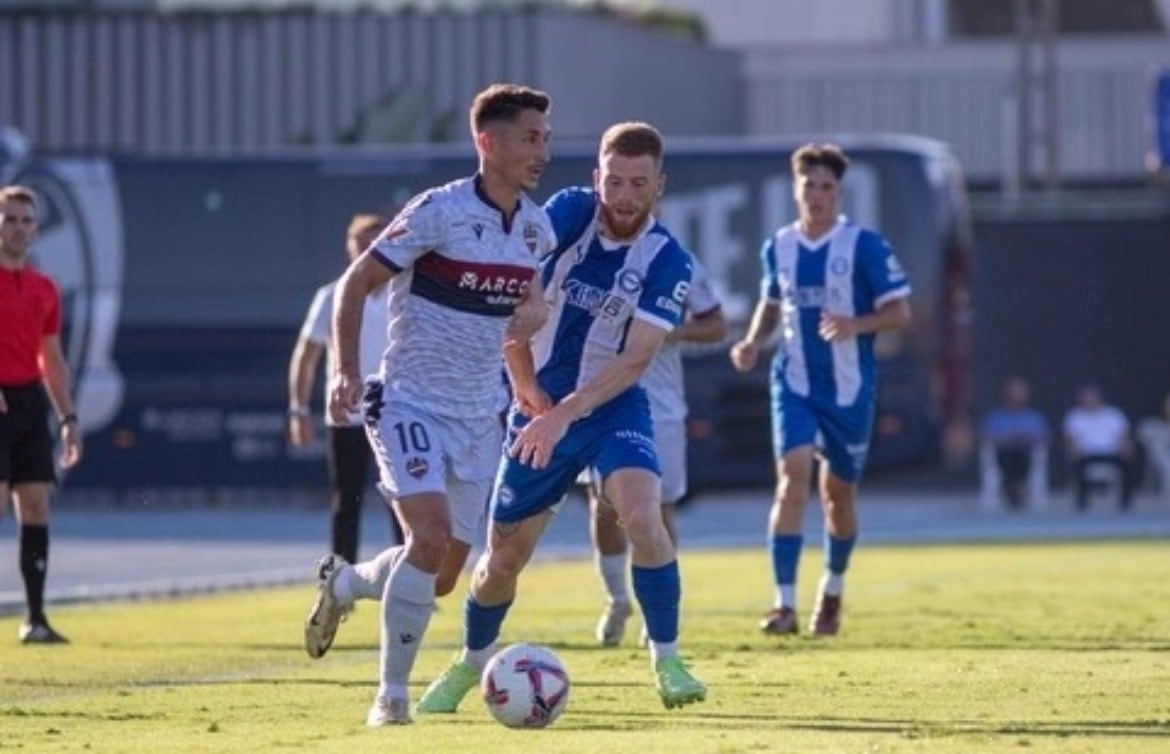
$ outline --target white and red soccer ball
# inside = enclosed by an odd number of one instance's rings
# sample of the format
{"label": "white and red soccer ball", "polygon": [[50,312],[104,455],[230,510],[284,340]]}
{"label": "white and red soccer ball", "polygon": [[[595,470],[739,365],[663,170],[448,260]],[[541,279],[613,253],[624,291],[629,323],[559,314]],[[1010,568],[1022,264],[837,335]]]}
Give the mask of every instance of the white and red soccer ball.
{"label": "white and red soccer ball", "polygon": [[544,647],[526,644],[513,644],[495,654],[484,669],[481,680],[481,691],[487,707],[494,718],[505,726],[516,728],[542,728],[551,725],[564,710],[569,698],[570,680],[562,662],[552,651]]}

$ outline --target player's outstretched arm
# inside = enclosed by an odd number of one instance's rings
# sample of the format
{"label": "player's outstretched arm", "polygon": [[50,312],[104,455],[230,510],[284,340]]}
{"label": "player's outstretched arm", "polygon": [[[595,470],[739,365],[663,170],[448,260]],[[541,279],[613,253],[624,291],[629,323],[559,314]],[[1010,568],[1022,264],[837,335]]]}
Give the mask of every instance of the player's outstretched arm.
{"label": "player's outstretched arm", "polygon": [[81,436],[72,399],[71,377],[69,368],[62,349],[59,335],[45,335],[42,340],[41,355],[44,376],[43,381],[51,402],[61,421],[60,429],[62,442],[61,465],[65,468],[70,468],[80,461],[82,453]]}
{"label": "player's outstretched arm", "polygon": [[357,409],[363,387],[360,372],[359,345],[364,303],[370,293],[388,282],[395,273],[368,251],[357,258],[340,278],[336,288],[332,323],[333,341],[337,349],[336,374],[332,375],[333,385],[330,395],[329,411],[334,421],[345,422],[350,414]]}
{"label": "player's outstretched arm", "polygon": [[640,318],[634,318],[629,329],[624,349],[605,367],[598,372],[593,378],[563,399],[558,406],[570,414],[573,420],[583,416],[629,388],[639,380],[663,343],[669,332],[663,327]]}
{"label": "player's outstretched arm", "polygon": [[721,341],[727,336],[728,324],[720,306],[712,310],[690,316],[678,327],[668,335],[668,340],[679,342],[702,343],[716,343]]}
{"label": "player's outstretched arm", "polygon": [[545,323],[548,319],[549,307],[545,300],[539,272],[533,277],[524,295],[510,319],[506,333],[505,345],[516,343],[527,343]]}
{"label": "player's outstretched arm", "polygon": [[552,403],[548,395],[540,386],[536,378],[534,361],[529,342],[527,340],[520,342],[513,341],[506,344],[504,350],[504,360],[513,394],[521,413],[529,417],[539,416],[551,407]]}
{"label": "player's outstretched arm", "polygon": [[779,325],[781,317],[779,302],[764,298],[758,302],[747,331],[743,338],[731,347],[729,355],[734,366],[738,371],[745,372],[750,371],[756,364],[760,348],[771,336]]}
{"label": "player's outstretched arm", "polygon": [[557,443],[563,438],[570,424],[635,384],[653,359],[667,334],[667,330],[658,325],[635,318],[627,334],[626,349],[590,380],[522,428],[507,452],[521,462],[537,469],[545,468]]}

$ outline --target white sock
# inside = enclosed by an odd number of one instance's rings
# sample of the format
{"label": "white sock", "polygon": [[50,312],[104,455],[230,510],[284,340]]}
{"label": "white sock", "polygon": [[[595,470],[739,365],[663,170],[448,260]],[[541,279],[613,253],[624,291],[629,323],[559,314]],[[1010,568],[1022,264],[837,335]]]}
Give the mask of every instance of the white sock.
{"label": "white sock", "polygon": [[433,612],[436,575],[423,572],[405,560],[400,558],[390,573],[382,601],[381,674],[378,695],[387,698],[405,698],[410,675]]}
{"label": "white sock", "polygon": [[471,650],[465,647],[461,656],[461,660],[468,662],[482,671],[490,660],[496,654],[496,642],[478,650]]}
{"label": "white sock", "polygon": [[630,602],[626,576],[628,566],[626,553],[613,555],[604,555],[598,554],[596,558],[597,569],[610,602]]}
{"label": "white sock", "polygon": [[649,646],[652,665],[656,665],[658,660],[662,658],[670,658],[678,656],[678,640],[670,642],[658,642],[650,641]]}
{"label": "white sock", "polygon": [[775,606],[777,609],[785,607],[796,609],[796,589],[795,584],[784,584],[782,585],[777,585],[776,591]]}
{"label": "white sock", "polygon": [[399,545],[384,550],[372,559],[356,564],[345,573],[343,577],[334,581],[334,595],[340,600],[351,603],[357,599],[380,600],[383,596],[389,575],[403,552],[403,546]]}
{"label": "white sock", "polygon": [[844,582],[844,574],[835,574],[831,572],[826,572],[822,577],[820,584],[820,593],[831,596],[841,596],[843,592]]}

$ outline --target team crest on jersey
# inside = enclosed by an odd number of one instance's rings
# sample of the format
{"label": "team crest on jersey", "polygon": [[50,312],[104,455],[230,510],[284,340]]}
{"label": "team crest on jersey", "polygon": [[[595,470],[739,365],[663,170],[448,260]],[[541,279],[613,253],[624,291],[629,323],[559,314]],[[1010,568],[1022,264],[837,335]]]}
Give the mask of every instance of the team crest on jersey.
{"label": "team crest on jersey", "polygon": [[428,473],[429,469],[429,464],[426,459],[419,457],[414,457],[407,460],[405,464],[405,469],[409,475],[416,479],[420,479]]}
{"label": "team crest on jersey", "polygon": [[525,244],[531,253],[536,254],[538,250],[538,244],[540,236],[540,229],[535,223],[527,222],[523,229],[523,236]]}
{"label": "team crest on jersey", "polygon": [[849,273],[849,263],[844,257],[835,257],[830,264],[830,272],[835,275],[844,276]]}
{"label": "team crest on jersey", "polygon": [[640,276],[633,270],[626,269],[620,272],[618,276],[618,286],[625,292],[631,294],[637,293],[642,287],[642,282]]}

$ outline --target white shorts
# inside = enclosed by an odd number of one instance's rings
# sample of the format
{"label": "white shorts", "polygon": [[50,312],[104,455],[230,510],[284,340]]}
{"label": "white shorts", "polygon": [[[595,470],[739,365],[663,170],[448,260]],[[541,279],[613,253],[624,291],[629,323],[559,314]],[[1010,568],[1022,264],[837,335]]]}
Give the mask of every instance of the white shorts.
{"label": "white shorts", "polygon": [[674,504],[685,496],[687,489],[686,428],[684,420],[654,422],[655,447],[662,472],[662,503],[667,504]]}
{"label": "white shorts", "polygon": [[[655,448],[662,473],[661,480],[661,504],[674,504],[684,497],[687,491],[686,434],[685,420],[654,422],[653,427],[655,442]],[[577,484],[582,486],[601,485],[595,469],[586,469],[578,476]]]}
{"label": "white shorts", "polygon": [[367,406],[367,432],[379,471],[379,490],[388,500],[421,493],[436,492],[446,495],[451,512],[453,538],[473,545],[481,534],[487,504],[501,454],[503,431],[498,418],[494,416],[482,419],[457,419],[439,416],[402,402],[390,402],[381,407]]}

